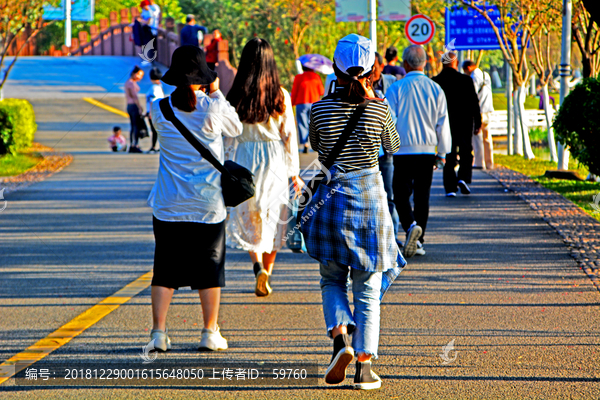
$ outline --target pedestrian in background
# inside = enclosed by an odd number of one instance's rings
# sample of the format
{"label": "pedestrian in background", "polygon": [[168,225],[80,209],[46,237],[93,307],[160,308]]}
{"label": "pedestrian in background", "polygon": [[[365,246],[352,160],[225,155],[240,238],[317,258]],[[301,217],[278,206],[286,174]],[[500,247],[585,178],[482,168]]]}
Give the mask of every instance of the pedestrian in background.
{"label": "pedestrian in background", "polygon": [[[164,99],[152,103],[151,112],[161,149],[158,175],[148,199],[148,204],[153,210],[153,226],[156,245],[151,293],[153,325],[151,337],[157,350],[166,351],[171,348],[171,341],[167,334],[166,323],[167,312],[175,289],[188,286],[199,292],[204,323],[198,350],[223,350],[228,348],[227,340],[222,337],[218,324],[221,290],[225,285],[225,226],[226,210],[221,189],[221,176],[214,166],[200,156],[193,146],[171,122],[166,119],[161,110],[160,104]],[[175,116],[203,146],[207,147],[219,162],[224,163],[223,136],[234,137],[241,133],[242,125],[235,110],[227,101],[219,89],[217,74],[208,68],[203,51],[195,46],[182,46],[174,51],[170,68],[162,78],[162,82],[177,87],[167,101]]]}
{"label": "pedestrian in background", "polygon": [[[451,150],[451,138],[446,99],[442,88],[423,73],[427,60],[427,56],[423,47],[415,44],[406,48],[403,53],[403,64],[407,73],[405,77],[392,85],[385,94],[396,119],[396,125],[400,138],[400,150],[394,154],[394,178],[393,185],[395,206],[398,212],[401,224],[406,233],[406,241],[403,248],[404,256],[408,258],[416,254],[425,255],[422,246],[429,213],[429,200],[434,167],[438,161],[443,162],[445,155]],[[413,194],[414,208],[409,200]]]}
{"label": "pedestrian in background", "polygon": [[[458,58],[455,52],[447,52],[442,58],[443,70],[436,76],[432,80],[440,85],[444,92],[446,97],[452,141],[451,151],[447,154],[443,172],[443,179],[446,196],[454,198],[459,187],[462,194],[470,194],[471,190],[469,186],[471,182],[473,157],[472,152],[472,141],[474,132],[478,132],[481,126],[481,118],[479,102],[472,80],[469,76],[463,74],[458,71]],[[459,166],[458,175],[455,170],[458,162]]]}
{"label": "pedestrian in background", "polygon": [[181,29],[180,34],[180,46],[187,45],[191,45],[199,47],[202,47],[203,45],[204,34],[207,34],[208,32],[207,28],[196,24],[195,16],[191,14],[186,16],[186,25]]}
{"label": "pedestrian in background", "polygon": [[148,0],[149,6],[148,4],[148,10],[150,17],[148,23],[151,29],[154,36],[157,36],[160,23],[161,19],[161,10],[159,6],[155,2],[155,0]]}
{"label": "pedestrian in background", "polygon": [[291,97],[292,105],[296,107],[296,117],[298,129],[300,145],[304,145],[303,153],[308,153],[309,144],[308,140],[309,132],[309,118],[311,106],[314,102],[318,101],[324,93],[324,88],[320,76],[311,69],[302,66],[303,73],[295,76],[292,88],[292,93]]}
{"label": "pedestrian in background", "polygon": [[218,63],[218,51],[219,53],[218,45],[222,40],[222,36],[219,30],[215,29],[213,32],[213,38],[210,43],[206,48],[206,58],[208,66],[214,71],[216,67],[216,63]]}
{"label": "pedestrian in background", "polygon": [[[389,210],[392,218],[394,229],[394,234],[397,239],[400,224],[398,214],[395,206],[393,194],[393,180],[394,172],[393,155],[386,153],[382,145],[380,146],[379,155],[379,166],[383,181],[384,186],[387,196]],[[371,85],[374,91],[376,97],[382,99],[388,104],[384,94],[391,85],[398,79],[393,75],[386,75],[382,74],[384,66],[383,58],[379,53],[375,52],[375,62],[371,78]]]}
{"label": "pedestrian in background", "polygon": [[[380,326],[380,307],[383,273],[405,265],[395,240],[391,218],[386,205],[386,195],[378,165],[378,153],[381,143],[387,152],[393,153],[399,149],[399,141],[389,108],[384,102],[374,98],[374,94],[368,82],[375,62],[375,55],[371,40],[352,33],[339,41],[334,54],[334,69],[339,84],[335,93],[313,104],[310,119],[310,142],[319,155],[319,161],[324,164],[358,108],[364,112],[355,125],[349,127],[349,136],[330,169],[331,180],[319,186],[310,203],[302,215],[302,227],[309,255],[320,262],[322,301],[327,333],[333,340],[333,354],[325,375],[326,384],[338,384],[345,380],[347,367],[357,355],[354,385],[355,389],[375,389],[381,387],[381,380],[371,368],[371,358],[377,358]],[[354,314],[350,308],[348,293],[349,277],[351,278],[354,303]]]}
{"label": "pedestrian in background", "polygon": [[135,66],[132,71],[129,78],[126,82],[124,86],[127,109],[130,119],[130,142],[129,153],[141,153],[138,143],[139,143],[139,126],[141,119],[141,115],[143,115],[143,110],[139,100],[138,95],[140,88],[137,83],[144,77],[144,71],[139,66]]}
{"label": "pedestrian in background", "polygon": [[493,152],[493,141],[489,129],[489,123],[491,114],[494,110],[493,104],[492,87],[491,78],[487,72],[483,72],[472,60],[465,60],[462,66],[464,73],[471,76],[479,101],[482,122],[480,131],[477,131],[473,137],[474,159],[474,168],[479,169],[494,169]]}
{"label": "pedestrian in background", "polygon": [[152,134],[151,143],[151,147],[148,152],[148,153],[152,154],[157,152],[156,146],[158,137],[157,133],[152,121],[151,114],[151,103],[155,100],[164,98],[165,96],[161,82],[161,79],[163,75],[158,68],[154,67],[150,72],[150,79],[152,84],[146,95],[147,115],[149,124],[151,128]]}
{"label": "pedestrian in background", "polygon": [[402,79],[406,74],[406,70],[401,65],[397,65],[399,60],[398,55],[398,51],[393,45],[386,50],[385,56],[387,63],[383,70],[383,74],[395,76],[398,79]]}
{"label": "pedestrian in background", "polygon": [[255,38],[247,43],[242,51],[238,71],[227,99],[236,110],[243,124],[242,134],[236,138],[237,146],[234,161],[253,172],[256,189],[256,195],[230,211],[227,232],[227,241],[229,245],[248,251],[251,258],[256,279],[255,292],[256,296],[268,296],[272,291],[269,280],[272,274],[277,251],[281,249],[287,225],[285,222],[289,192],[288,179],[292,179],[294,187],[299,190],[302,184],[299,176],[299,160],[297,144],[297,136],[290,95],[281,85],[272,47],[265,39]]}

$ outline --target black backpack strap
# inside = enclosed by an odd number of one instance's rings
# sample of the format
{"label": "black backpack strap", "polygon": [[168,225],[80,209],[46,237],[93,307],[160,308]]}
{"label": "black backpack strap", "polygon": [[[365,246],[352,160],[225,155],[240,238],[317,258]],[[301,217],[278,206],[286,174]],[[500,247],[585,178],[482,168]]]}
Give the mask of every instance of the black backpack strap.
{"label": "black backpack strap", "polygon": [[159,101],[159,105],[162,113],[166,120],[170,121],[175,127],[184,137],[200,154],[205,160],[209,162],[218,170],[223,174],[229,176],[230,174],[228,170],[224,167],[204,145],[200,143],[175,115],[169,101],[169,96]]}
{"label": "black backpack strap", "polygon": [[365,100],[364,102],[359,104],[353,113],[349,121],[345,127],[340,137],[328,155],[323,165],[326,169],[330,169],[333,165],[336,159],[347,142],[351,134],[355,129],[360,118],[364,112],[367,106],[372,100]]}

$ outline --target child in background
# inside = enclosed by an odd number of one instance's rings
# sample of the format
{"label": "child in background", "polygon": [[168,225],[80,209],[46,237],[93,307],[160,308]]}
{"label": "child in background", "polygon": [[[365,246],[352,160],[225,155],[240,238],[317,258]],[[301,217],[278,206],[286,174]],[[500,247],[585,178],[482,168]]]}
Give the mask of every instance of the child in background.
{"label": "child in background", "polygon": [[121,128],[117,126],[116,125],[113,129],[113,135],[111,136],[107,139],[111,148],[113,152],[124,151],[125,151],[127,146],[126,147],[127,142],[125,138],[121,133]]}

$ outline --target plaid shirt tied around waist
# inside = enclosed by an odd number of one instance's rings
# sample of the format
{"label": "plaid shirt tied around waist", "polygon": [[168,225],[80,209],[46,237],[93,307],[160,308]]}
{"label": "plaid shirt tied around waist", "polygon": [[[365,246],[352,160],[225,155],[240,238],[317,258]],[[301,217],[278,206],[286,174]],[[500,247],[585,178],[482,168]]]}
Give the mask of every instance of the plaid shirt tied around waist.
{"label": "plaid shirt tied around waist", "polygon": [[407,264],[397,246],[382,179],[378,166],[344,173],[336,169],[335,164],[331,169],[332,178],[330,182],[320,184],[310,204],[303,212],[301,222],[309,255],[323,264],[330,260],[360,270],[372,272],[386,271],[395,267],[402,267]]}

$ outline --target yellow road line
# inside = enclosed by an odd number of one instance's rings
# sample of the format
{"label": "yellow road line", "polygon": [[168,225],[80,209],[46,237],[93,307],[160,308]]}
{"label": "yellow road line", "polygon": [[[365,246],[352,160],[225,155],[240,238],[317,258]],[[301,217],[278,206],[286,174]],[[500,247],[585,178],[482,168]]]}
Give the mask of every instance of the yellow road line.
{"label": "yellow road line", "polygon": [[126,113],[120,110],[110,106],[92,98],[84,97],[83,100],[92,104],[96,106],[111,112],[126,118],[129,119],[129,115]]}
{"label": "yellow road line", "polygon": [[[73,319],[43,339],[7,360],[0,365],[0,385],[21,370],[41,360],[55,350],[64,345],[109,314],[123,304],[150,286],[152,277],[152,272],[148,272],[138,278],[110,296],[106,298]],[[19,368],[17,371],[15,365],[19,361]]]}

